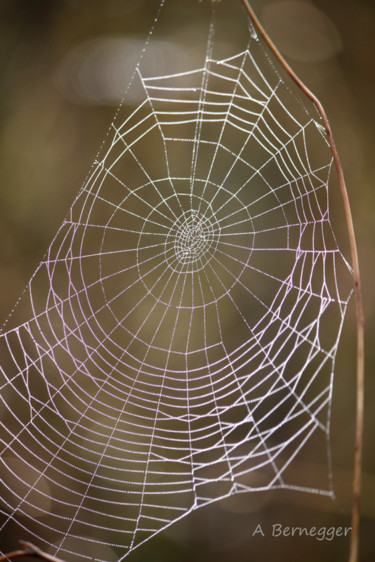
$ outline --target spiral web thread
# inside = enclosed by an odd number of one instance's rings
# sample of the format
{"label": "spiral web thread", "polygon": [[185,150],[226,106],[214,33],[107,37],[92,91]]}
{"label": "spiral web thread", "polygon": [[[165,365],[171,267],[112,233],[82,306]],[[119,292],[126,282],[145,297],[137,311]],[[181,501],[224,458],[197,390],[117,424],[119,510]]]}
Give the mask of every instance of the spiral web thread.
{"label": "spiral web thread", "polygon": [[70,210],[16,310],[28,318],[1,335],[2,460],[1,534],[18,525],[18,533],[64,559],[120,560],[149,537],[200,506],[236,493],[275,488],[291,488],[331,495],[330,478],[323,490],[314,482],[295,481],[294,464],[315,439],[329,464],[329,432],[333,369],[338,342],[350,291],[339,287],[351,271],[337,245],[328,214],[328,183],[332,159],[318,115],[293,96],[286,79],[276,71],[251,26],[246,50],[218,61],[213,58],[213,29],[211,25],[204,65],[196,70],[146,78],[138,67],[137,78],[144,89],[144,101],[120,123],[114,122],[104,150]]}

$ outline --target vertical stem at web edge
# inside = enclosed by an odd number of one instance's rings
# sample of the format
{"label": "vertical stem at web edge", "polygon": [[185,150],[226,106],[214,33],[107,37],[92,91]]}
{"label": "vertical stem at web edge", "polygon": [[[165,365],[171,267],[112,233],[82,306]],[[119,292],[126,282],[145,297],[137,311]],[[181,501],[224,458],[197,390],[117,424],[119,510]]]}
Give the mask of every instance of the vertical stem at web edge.
{"label": "vertical stem at web edge", "polygon": [[261,24],[247,0],[240,0],[257,30],[281,65],[301,90],[315,105],[323,121],[338,177],[344,208],[348,231],[353,271],[355,299],[357,322],[357,340],[356,383],[357,387],[356,396],[356,418],[352,504],[352,528],[350,544],[349,562],[357,562],[358,558],[360,505],[363,435],[364,389],[364,320],[360,276],[358,253],[352,216],[343,170],[326,113],[321,103],[316,97],[304,84],[294,72],[272,41]]}

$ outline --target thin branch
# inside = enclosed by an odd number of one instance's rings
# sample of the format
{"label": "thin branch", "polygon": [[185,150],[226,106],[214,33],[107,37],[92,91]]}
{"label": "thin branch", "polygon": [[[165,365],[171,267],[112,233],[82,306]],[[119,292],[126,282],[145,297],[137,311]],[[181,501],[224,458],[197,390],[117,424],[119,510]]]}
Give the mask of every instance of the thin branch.
{"label": "thin branch", "polygon": [[353,481],[352,514],[352,529],[350,547],[349,562],[357,562],[358,556],[360,505],[363,435],[364,389],[364,320],[360,276],[358,253],[352,215],[344,175],[327,116],[321,103],[297,76],[276,47],[264,29],[247,0],[241,0],[245,9],[257,30],[281,65],[301,90],[315,105],[323,121],[338,177],[344,208],[348,231],[352,262],[357,322],[357,365],[356,420]]}
{"label": "thin branch", "polygon": [[6,561],[28,556],[36,558],[50,562],[64,562],[64,561],[46,553],[31,543],[30,542],[20,541],[22,548],[18,550],[10,552],[4,555],[0,556],[0,562]]}

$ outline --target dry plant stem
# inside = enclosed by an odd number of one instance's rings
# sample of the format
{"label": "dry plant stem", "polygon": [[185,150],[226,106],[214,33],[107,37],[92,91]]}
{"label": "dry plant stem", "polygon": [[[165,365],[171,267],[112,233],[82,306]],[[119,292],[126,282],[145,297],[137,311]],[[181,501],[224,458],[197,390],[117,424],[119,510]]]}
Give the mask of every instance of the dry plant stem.
{"label": "dry plant stem", "polygon": [[20,541],[22,549],[10,552],[4,555],[0,556],[0,562],[4,561],[13,560],[17,558],[26,557],[26,556],[35,558],[49,562],[65,562],[60,559],[54,557],[44,552],[40,549],[31,543],[23,541]]}
{"label": "dry plant stem", "polygon": [[321,103],[296,75],[267,34],[249,4],[247,0],[241,0],[255,27],[281,65],[302,91],[315,105],[323,121],[331,149],[338,178],[343,202],[348,230],[353,270],[357,323],[357,380],[356,413],[355,448],[353,485],[352,514],[352,527],[349,562],[358,562],[359,517],[359,509],[361,486],[361,476],[363,429],[364,391],[364,321],[360,277],[358,254],[352,217],[344,175],[327,116]]}

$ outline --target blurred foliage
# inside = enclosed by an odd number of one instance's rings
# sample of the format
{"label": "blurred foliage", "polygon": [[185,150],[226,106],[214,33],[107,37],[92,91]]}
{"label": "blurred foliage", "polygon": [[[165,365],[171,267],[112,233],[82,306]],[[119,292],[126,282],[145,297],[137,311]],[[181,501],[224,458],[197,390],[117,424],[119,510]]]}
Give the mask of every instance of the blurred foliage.
{"label": "blurred foliage", "polygon": [[[42,256],[89,169],[115,111],[116,94],[109,104],[107,98],[85,99],[66,74],[74,70],[83,46],[104,39],[145,38],[152,24],[159,0],[2,0],[0,4],[0,62],[1,68],[0,99],[0,230],[1,248],[0,271],[0,318],[4,320]],[[345,170],[357,234],[362,271],[367,333],[367,397],[361,539],[361,562],[374,560],[375,498],[374,410],[372,406],[375,386],[372,375],[375,359],[372,337],[374,330],[374,198],[373,179],[375,175],[373,97],[375,77],[373,55],[375,51],[375,3],[371,0],[317,0],[307,3],[320,11],[335,37],[329,56],[313,57],[326,38],[327,26],[319,35],[311,33],[302,48],[292,26],[285,37],[283,26],[275,27],[274,17],[306,3],[262,0],[253,0],[253,7],[270,30],[279,30],[276,38],[284,48],[294,69],[323,103],[330,119]],[[263,560],[346,560],[348,540],[320,541],[304,538],[269,539],[251,535],[259,522],[267,530],[274,522],[302,526],[347,526],[350,520],[351,478],[354,431],[354,393],[355,318],[352,306],[347,318],[337,363],[333,402],[332,446],[336,500],[287,491],[249,494],[205,507],[176,524],[129,556],[133,562],[188,560],[245,562]],[[195,42],[198,25],[193,5],[199,0],[178,0],[180,17],[175,29],[160,29],[165,36],[180,37],[184,45]],[[228,37],[235,33],[235,27],[228,14]],[[332,195],[333,209],[340,204],[339,197]],[[12,548],[15,537],[2,537]],[[345,240],[345,229],[342,225],[338,235]],[[124,85],[128,78],[125,68]]]}

